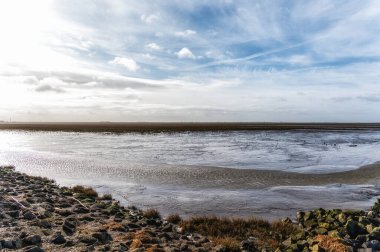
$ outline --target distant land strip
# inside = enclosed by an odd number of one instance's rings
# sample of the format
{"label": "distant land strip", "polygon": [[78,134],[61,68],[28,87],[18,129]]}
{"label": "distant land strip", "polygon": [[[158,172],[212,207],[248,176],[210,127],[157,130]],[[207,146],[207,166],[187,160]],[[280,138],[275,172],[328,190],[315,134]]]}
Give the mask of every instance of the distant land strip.
{"label": "distant land strip", "polygon": [[85,132],[110,132],[114,133],[133,132],[160,132],[165,131],[172,132],[195,131],[233,131],[266,130],[361,130],[365,129],[370,130],[380,130],[380,123],[252,123],[244,122],[240,123],[220,122],[197,122],[193,123],[187,122],[118,122],[60,122],[32,123],[18,122],[10,123],[4,122],[0,124],[0,130],[20,130],[43,131],[62,131]]}

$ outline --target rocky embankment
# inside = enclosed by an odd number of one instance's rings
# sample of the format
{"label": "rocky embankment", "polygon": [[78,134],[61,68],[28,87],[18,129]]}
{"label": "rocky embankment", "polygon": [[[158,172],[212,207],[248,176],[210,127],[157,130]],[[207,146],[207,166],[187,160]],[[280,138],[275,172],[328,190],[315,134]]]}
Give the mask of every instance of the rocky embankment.
{"label": "rocky embankment", "polygon": [[348,210],[334,209],[332,210],[318,209],[311,211],[297,213],[297,220],[301,229],[293,234],[286,240],[282,244],[280,251],[342,251],[346,252],[353,251],[365,252],[380,251],[380,200],[377,201],[370,211]]}
{"label": "rocky embankment", "polygon": [[177,216],[172,216],[164,221],[156,210],[142,211],[134,207],[123,207],[109,195],[99,196],[94,190],[80,186],[70,188],[57,186],[51,179],[30,176],[16,172],[13,167],[0,167],[0,251],[16,250],[33,252],[46,251],[211,251],[225,252],[230,251],[279,251],[300,252],[312,251],[341,252],[358,251],[363,252],[380,251],[380,200],[375,204],[370,211],[336,210],[317,209],[317,210],[298,213],[296,223],[288,219],[272,224],[263,220],[246,221],[238,218],[232,221],[209,217],[195,218],[183,221]]}
{"label": "rocky embankment", "polygon": [[156,211],[144,212],[133,207],[124,207],[107,195],[101,198],[91,189],[82,187],[70,188],[60,187],[51,180],[44,178],[30,176],[16,172],[12,167],[0,167],[0,251],[17,250],[34,252],[43,251],[217,251],[217,247],[205,237],[198,234],[180,233],[177,225],[161,219]]}

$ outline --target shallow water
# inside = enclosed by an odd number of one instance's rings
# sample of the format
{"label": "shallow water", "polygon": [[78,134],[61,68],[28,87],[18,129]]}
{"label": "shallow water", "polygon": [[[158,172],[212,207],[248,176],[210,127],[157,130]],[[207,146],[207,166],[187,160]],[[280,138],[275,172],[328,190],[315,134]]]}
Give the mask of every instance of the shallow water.
{"label": "shallow water", "polygon": [[348,207],[367,208],[380,192],[377,175],[379,171],[378,166],[352,171],[360,166],[370,164],[380,160],[380,131],[288,131],[204,132],[140,134],[136,133],[116,134],[92,133],[0,131],[0,164],[15,164],[18,170],[32,174],[46,176],[56,179],[59,183],[67,185],[82,183],[94,186],[101,192],[111,192],[123,202],[141,207],[155,207],[165,213],[177,212],[184,215],[212,213],[222,215],[232,215],[245,216],[254,214],[267,217],[292,216],[296,210],[318,207]]}

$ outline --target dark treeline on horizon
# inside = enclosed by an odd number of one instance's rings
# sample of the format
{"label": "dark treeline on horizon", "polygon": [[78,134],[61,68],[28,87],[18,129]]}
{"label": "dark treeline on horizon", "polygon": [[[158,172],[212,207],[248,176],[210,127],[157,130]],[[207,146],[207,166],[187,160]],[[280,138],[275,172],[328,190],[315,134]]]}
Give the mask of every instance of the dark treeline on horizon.
{"label": "dark treeline on horizon", "polygon": [[69,131],[92,132],[147,132],[170,131],[205,131],[250,130],[350,130],[373,129],[380,130],[380,123],[284,123],[262,122],[258,123],[254,122],[42,122],[35,123],[25,122],[15,122],[11,123],[0,123],[0,129],[15,130],[59,131]]}

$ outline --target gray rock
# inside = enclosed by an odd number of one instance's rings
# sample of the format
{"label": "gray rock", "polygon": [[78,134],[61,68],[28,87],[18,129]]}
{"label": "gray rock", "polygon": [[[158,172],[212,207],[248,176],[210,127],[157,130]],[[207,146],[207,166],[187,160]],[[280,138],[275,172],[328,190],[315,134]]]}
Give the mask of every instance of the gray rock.
{"label": "gray rock", "polygon": [[6,212],[6,214],[13,218],[18,218],[20,214],[20,211],[18,210],[13,210],[15,211],[10,211]]}
{"label": "gray rock", "polygon": [[46,220],[43,220],[39,222],[39,226],[46,229],[50,229],[52,226],[50,222]]}
{"label": "gray rock", "polygon": [[362,247],[367,248],[371,248],[375,250],[380,250],[380,241],[376,240],[370,240],[372,241],[368,241],[363,244]]}
{"label": "gray rock", "polygon": [[24,248],[24,250],[22,251],[29,252],[43,252],[45,251],[41,248],[37,246],[32,246],[28,247]]}
{"label": "gray rock", "polygon": [[42,241],[40,236],[38,235],[31,235],[29,236],[28,236],[22,239],[22,242],[23,246],[36,245],[41,243],[41,241]]}
{"label": "gray rock", "polygon": [[350,235],[351,238],[355,238],[360,234],[365,234],[366,232],[366,230],[359,225],[356,221],[350,220],[346,223],[345,227],[347,234]]}
{"label": "gray rock", "polygon": [[2,244],[3,248],[14,249],[16,248],[15,242],[11,240],[5,240],[7,241],[3,241]]}
{"label": "gray rock", "polygon": [[373,232],[369,234],[369,239],[372,240],[380,240],[380,231],[373,231]]}
{"label": "gray rock", "polygon": [[76,229],[76,227],[75,222],[69,220],[65,220],[62,226],[63,231],[68,235],[71,235],[75,233]]}
{"label": "gray rock", "polygon": [[375,218],[376,217],[376,213],[374,211],[370,211],[367,213],[367,217],[371,218]]}
{"label": "gray rock", "polygon": [[91,236],[83,236],[79,237],[79,242],[85,243],[87,245],[91,245],[95,244],[98,240],[95,238]]}
{"label": "gray rock", "polygon": [[245,240],[243,241],[242,241],[240,245],[242,250],[251,252],[256,251],[257,251],[257,250],[255,246],[253,241],[251,240]]}
{"label": "gray rock", "polygon": [[36,217],[32,212],[28,211],[24,213],[23,216],[24,218],[28,220],[32,220],[36,218]]}
{"label": "gray rock", "polygon": [[173,225],[169,223],[170,224],[166,224],[162,229],[163,232],[172,232],[173,230]]}
{"label": "gray rock", "polygon": [[56,234],[52,237],[51,242],[55,244],[62,244],[66,243],[66,240],[62,234],[58,233]]}
{"label": "gray rock", "polygon": [[106,243],[111,240],[112,240],[112,238],[108,233],[106,230],[101,230],[97,232],[92,235],[95,238],[100,242],[102,243]]}

